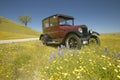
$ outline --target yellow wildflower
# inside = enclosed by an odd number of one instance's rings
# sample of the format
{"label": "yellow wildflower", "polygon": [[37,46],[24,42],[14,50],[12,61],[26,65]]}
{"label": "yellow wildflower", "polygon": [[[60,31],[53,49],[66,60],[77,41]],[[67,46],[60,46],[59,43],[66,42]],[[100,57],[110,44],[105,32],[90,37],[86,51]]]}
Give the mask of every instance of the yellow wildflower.
{"label": "yellow wildflower", "polygon": [[103,70],[106,70],[106,67],[102,67]]}
{"label": "yellow wildflower", "polygon": [[109,63],[109,67],[110,66],[113,64]]}
{"label": "yellow wildflower", "polygon": [[106,56],[105,55],[101,55],[101,57],[105,58]]}
{"label": "yellow wildflower", "polygon": [[48,69],[50,67],[47,66],[44,68]]}
{"label": "yellow wildflower", "polygon": [[80,79],[80,76],[77,76],[77,79]]}
{"label": "yellow wildflower", "polygon": [[61,67],[60,65],[60,69],[63,69],[62,65]]}
{"label": "yellow wildflower", "polygon": [[117,60],[117,62],[120,62],[120,60]]}
{"label": "yellow wildflower", "polygon": [[90,62],[92,62],[91,58],[89,61]]}
{"label": "yellow wildflower", "polygon": [[66,73],[61,73],[65,76],[64,77],[70,76],[70,74]]}
{"label": "yellow wildflower", "polygon": [[63,73],[64,76],[67,76],[69,74],[67,73]]}
{"label": "yellow wildflower", "polygon": [[79,72],[79,70],[75,68],[73,71],[73,74],[77,74],[75,73]]}
{"label": "yellow wildflower", "polygon": [[74,54],[70,54],[71,58],[73,55]]}
{"label": "yellow wildflower", "polygon": [[80,61],[77,61],[77,65],[79,62]]}
{"label": "yellow wildflower", "polygon": [[120,65],[116,66],[119,68],[120,68]]}
{"label": "yellow wildflower", "polygon": [[7,74],[6,77],[9,77]]}
{"label": "yellow wildflower", "polygon": [[60,68],[58,67],[55,69],[60,70]]}
{"label": "yellow wildflower", "polygon": [[56,60],[54,60],[53,63],[56,63]]}
{"label": "yellow wildflower", "polygon": [[64,61],[68,62],[68,59],[64,59]]}
{"label": "yellow wildflower", "polygon": [[120,75],[116,75],[118,76],[116,77],[120,79]]}
{"label": "yellow wildflower", "polygon": [[116,69],[113,70],[117,73],[118,73],[118,70]]}
{"label": "yellow wildflower", "polygon": [[54,80],[53,76],[51,76],[49,80]]}

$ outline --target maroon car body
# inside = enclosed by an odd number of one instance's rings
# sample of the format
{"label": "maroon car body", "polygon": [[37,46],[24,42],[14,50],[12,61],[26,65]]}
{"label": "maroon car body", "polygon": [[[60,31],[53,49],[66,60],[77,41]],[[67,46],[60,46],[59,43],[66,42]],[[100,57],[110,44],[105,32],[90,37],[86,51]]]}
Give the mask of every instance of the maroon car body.
{"label": "maroon car body", "polygon": [[99,33],[95,32],[88,31],[87,26],[85,25],[74,25],[74,17],[66,15],[60,14],[56,14],[51,16],[50,16],[42,20],[42,26],[43,34],[40,35],[40,40],[42,40],[43,44],[52,44],[50,43],[55,44],[53,43],[61,44],[65,44],[65,45],[69,44],[71,48],[72,47],[79,47],[77,48],[81,47],[82,44],[89,44],[90,42],[91,37],[93,39],[92,42],[99,44],[100,42],[99,38],[95,35],[99,35]]}

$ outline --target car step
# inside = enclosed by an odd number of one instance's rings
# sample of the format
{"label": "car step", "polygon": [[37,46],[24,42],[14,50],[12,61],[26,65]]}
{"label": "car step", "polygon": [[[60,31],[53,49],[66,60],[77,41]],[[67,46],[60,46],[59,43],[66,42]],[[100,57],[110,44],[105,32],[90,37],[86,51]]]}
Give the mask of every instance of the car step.
{"label": "car step", "polygon": [[56,42],[55,41],[51,42],[47,42],[47,44],[60,44],[60,42]]}

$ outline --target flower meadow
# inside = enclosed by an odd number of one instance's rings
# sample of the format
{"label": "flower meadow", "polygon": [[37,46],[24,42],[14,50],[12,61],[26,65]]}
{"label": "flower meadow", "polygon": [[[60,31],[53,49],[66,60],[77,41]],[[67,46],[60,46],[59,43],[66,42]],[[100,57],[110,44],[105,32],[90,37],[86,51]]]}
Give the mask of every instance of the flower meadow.
{"label": "flower meadow", "polygon": [[87,45],[83,46],[80,50],[76,49],[70,49],[68,44],[67,48],[63,45],[57,46],[58,45],[52,46],[54,45],[46,46],[42,45],[41,41],[32,41],[15,43],[5,44],[0,44],[0,80],[120,80],[120,34],[105,34],[100,36],[101,44],[100,46],[94,45]]}
{"label": "flower meadow", "polygon": [[44,80],[120,80],[120,53],[108,53],[108,49],[105,47],[106,48],[101,48],[98,46],[91,46],[83,47],[83,49],[81,50],[77,50],[66,48],[63,46],[57,48],[59,49],[55,51],[54,50],[51,56],[49,58],[50,63],[45,66],[39,74],[43,79]]}
{"label": "flower meadow", "polygon": [[[38,78],[37,75],[36,71],[40,70],[43,66],[44,65],[47,63],[47,56],[49,56],[55,48],[54,48],[47,46],[43,46],[40,41],[29,41],[27,42],[12,43],[8,44],[1,44],[0,47],[0,80],[34,80],[38,80],[39,76]],[[40,78],[39,80],[41,80]],[[37,79],[36,78],[37,76]]]}

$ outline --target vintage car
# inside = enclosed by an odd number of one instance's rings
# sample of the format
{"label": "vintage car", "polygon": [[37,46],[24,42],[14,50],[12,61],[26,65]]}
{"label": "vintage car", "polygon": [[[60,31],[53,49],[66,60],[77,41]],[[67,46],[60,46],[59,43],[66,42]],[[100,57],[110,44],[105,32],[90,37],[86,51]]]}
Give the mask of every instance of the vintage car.
{"label": "vintage car", "polygon": [[91,44],[95,44],[100,45],[100,40],[98,36],[100,34],[94,31],[90,30],[89,31],[86,25],[74,25],[74,17],[62,14],[56,14],[51,16],[50,16],[42,20],[42,26],[43,34],[41,34],[39,40],[41,40],[44,45],[51,44],[62,44],[66,46],[69,45],[70,48],[76,48],[80,49],[82,45]]}

